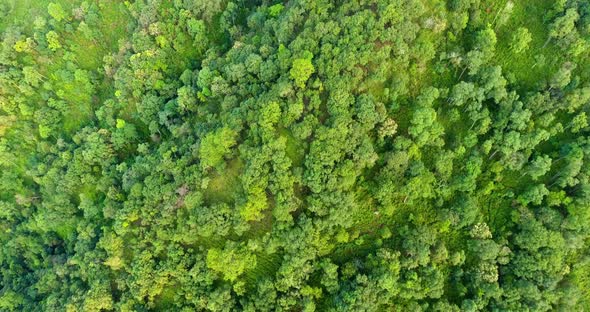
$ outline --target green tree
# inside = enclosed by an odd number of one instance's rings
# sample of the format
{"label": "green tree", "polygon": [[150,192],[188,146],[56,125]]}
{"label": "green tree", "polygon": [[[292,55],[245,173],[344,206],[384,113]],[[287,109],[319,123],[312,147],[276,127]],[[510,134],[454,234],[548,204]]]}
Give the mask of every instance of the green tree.
{"label": "green tree", "polygon": [[313,56],[310,52],[308,56],[304,58],[299,58],[294,60],[290,72],[290,77],[294,80],[296,85],[300,88],[305,88],[305,84],[310,77],[315,71],[312,61]]}
{"label": "green tree", "polygon": [[48,46],[52,51],[56,51],[62,47],[60,42],[59,39],[59,35],[54,31],[49,31],[46,35],[47,43],[48,41]]}
{"label": "green tree", "polygon": [[572,71],[576,68],[576,64],[569,62],[565,62],[560,68],[552,77],[549,84],[552,89],[562,89],[568,85],[571,81],[571,75]]}
{"label": "green tree", "polygon": [[200,149],[199,149],[201,164],[202,168],[206,169],[212,167],[216,167],[222,164],[225,156],[230,152],[231,148],[237,144],[236,137],[237,139],[237,133],[229,127],[222,127],[205,135],[201,141]]}
{"label": "green tree", "polygon": [[549,191],[544,184],[538,184],[528,188],[525,192],[518,197],[518,200],[521,204],[526,205],[530,203],[537,205],[541,204],[545,196],[549,195]]}
{"label": "green tree", "polygon": [[512,37],[512,39],[510,45],[511,50],[516,53],[521,53],[527,50],[532,40],[532,36],[528,29],[524,27],[519,27],[515,32]]}
{"label": "green tree", "polygon": [[569,127],[571,127],[571,132],[574,133],[578,133],[579,131],[584,129],[588,127],[588,119],[585,112],[580,112],[582,113],[577,114],[572,120]]}
{"label": "green tree", "polygon": [[532,179],[536,181],[540,177],[544,176],[550,170],[552,163],[552,159],[547,155],[537,157],[531,162],[526,171],[523,175],[528,174]]}
{"label": "green tree", "polygon": [[49,3],[47,8],[49,13],[55,20],[59,22],[66,18],[66,14],[64,10],[60,4],[51,2],[52,3]]}
{"label": "green tree", "polygon": [[560,39],[566,36],[575,31],[575,23],[579,18],[579,14],[575,8],[569,8],[563,16],[556,18],[549,28],[549,37],[548,42],[552,38]]}
{"label": "green tree", "polygon": [[240,275],[241,275],[247,270],[251,269],[256,266],[256,256],[247,251],[243,245],[239,245],[235,243],[227,242],[223,249],[215,248],[209,249],[207,253],[207,267],[219,273],[223,276],[223,279],[234,283]]}

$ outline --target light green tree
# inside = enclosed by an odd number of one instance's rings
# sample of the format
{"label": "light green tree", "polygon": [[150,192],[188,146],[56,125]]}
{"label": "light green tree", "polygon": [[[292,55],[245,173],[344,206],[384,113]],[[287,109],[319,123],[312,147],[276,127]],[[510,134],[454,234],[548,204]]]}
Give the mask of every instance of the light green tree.
{"label": "light green tree", "polygon": [[310,57],[295,59],[293,62],[292,67],[290,71],[290,77],[295,81],[296,85],[300,88],[304,88],[307,81],[310,77],[315,71],[315,69],[312,63],[312,56],[308,56]]}

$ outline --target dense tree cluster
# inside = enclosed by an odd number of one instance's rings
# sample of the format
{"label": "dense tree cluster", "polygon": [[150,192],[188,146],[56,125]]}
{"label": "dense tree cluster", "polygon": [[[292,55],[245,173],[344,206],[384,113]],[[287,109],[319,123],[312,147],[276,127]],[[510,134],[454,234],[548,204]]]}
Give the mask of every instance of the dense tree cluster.
{"label": "dense tree cluster", "polygon": [[590,308],[590,7],[586,1],[382,0],[329,0],[253,1],[231,0],[39,1],[6,0],[0,3],[0,311],[538,311],[582,311]]}

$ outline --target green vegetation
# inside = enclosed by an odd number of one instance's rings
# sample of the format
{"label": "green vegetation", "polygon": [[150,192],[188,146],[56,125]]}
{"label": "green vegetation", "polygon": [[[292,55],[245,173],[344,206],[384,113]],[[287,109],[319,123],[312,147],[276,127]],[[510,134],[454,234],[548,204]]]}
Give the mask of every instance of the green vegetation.
{"label": "green vegetation", "polygon": [[590,311],[590,7],[587,1],[381,0],[311,1],[165,0],[129,1],[3,0],[0,9],[0,311]]}

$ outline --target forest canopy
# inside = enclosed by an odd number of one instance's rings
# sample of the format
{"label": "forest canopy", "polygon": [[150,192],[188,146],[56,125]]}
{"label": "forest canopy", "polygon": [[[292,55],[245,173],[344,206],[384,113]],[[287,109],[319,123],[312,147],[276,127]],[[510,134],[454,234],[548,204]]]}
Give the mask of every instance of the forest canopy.
{"label": "forest canopy", "polygon": [[584,0],[285,0],[129,0],[2,0],[0,8],[0,311],[585,311],[590,309],[590,4]]}

